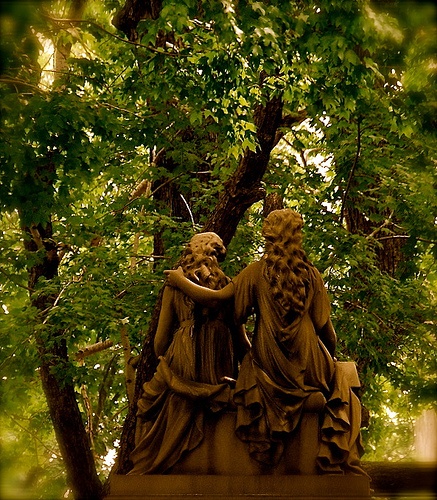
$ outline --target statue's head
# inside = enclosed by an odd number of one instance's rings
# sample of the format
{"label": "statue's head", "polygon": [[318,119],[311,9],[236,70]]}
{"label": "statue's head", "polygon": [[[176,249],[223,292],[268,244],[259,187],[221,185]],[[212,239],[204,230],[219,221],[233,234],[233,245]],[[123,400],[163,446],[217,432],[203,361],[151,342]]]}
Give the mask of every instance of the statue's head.
{"label": "statue's head", "polygon": [[223,272],[220,268],[218,262],[224,260],[226,253],[226,249],[220,237],[215,232],[204,232],[193,236],[187,246],[182,256],[180,264],[184,271],[186,277],[197,283],[210,288],[220,288],[226,285],[228,280]]}
{"label": "statue's head", "polygon": [[303,226],[303,220],[301,215],[297,212],[291,209],[273,210],[265,219],[263,224],[262,233],[267,242],[276,243],[274,242],[281,241],[285,242],[289,241],[295,244],[301,243],[302,237],[301,230]]}
{"label": "statue's head", "polygon": [[188,249],[194,254],[201,255],[216,257],[217,261],[223,261],[226,255],[226,249],[221,238],[217,234],[213,232],[205,232],[194,235],[191,239],[188,245]]}

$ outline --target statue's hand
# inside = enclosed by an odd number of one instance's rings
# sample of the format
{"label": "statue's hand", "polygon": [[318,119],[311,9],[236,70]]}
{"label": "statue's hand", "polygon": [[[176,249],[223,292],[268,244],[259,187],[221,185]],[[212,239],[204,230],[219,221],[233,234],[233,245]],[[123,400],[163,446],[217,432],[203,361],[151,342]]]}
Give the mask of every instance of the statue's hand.
{"label": "statue's hand", "polygon": [[178,288],[180,283],[183,278],[184,280],[184,274],[181,266],[180,266],[175,270],[165,270],[164,273],[166,275],[167,279],[167,284],[176,288]]}

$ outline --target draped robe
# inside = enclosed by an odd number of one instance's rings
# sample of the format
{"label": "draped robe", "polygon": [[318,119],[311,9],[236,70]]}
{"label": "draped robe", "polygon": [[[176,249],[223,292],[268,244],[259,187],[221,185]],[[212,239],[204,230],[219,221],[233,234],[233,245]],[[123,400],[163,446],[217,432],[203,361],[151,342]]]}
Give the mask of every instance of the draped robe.
{"label": "draped robe", "polygon": [[221,411],[229,405],[231,394],[229,385],[221,381],[222,377],[236,378],[232,339],[232,314],[227,303],[218,309],[203,310],[203,317],[195,314],[195,308],[202,309],[194,304],[183,292],[167,286],[162,299],[170,302],[175,322],[173,339],[165,355],[161,357],[157,370],[152,379],[143,385],[143,393],[138,402],[135,448],[129,457],[135,466],[128,474],[164,474],[185,455],[196,448],[203,441],[205,413]]}
{"label": "draped robe", "polygon": [[304,312],[300,315],[294,315],[292,320],[285,319],[282,308],[273,297],[269,284],[265,277],[265,259],[249,264],[234,280],[235,290],[235,316],[237,322],[244,323],[251,314],[255,313],[255,327],[252,340],[252,349],[245,357],[241,365],[234,396],[237,409],[236,435],[243,441],[248,443],[250,456],[264,465],[273,466],[281,460],[286,435],[296,430],[301,419],[306,399],[314,392],[321,392],[327,400],[321,427],[321,440],[318,455],[318,465],[321,472],[362,474],[359,464],[359,458],[362,451],[360,440],[361,405],[357,397],[347,384],[343,383],[335,363],[318,334],[329,319],[330,304],[320,273],[311,265],[309,269],[309,287]]}

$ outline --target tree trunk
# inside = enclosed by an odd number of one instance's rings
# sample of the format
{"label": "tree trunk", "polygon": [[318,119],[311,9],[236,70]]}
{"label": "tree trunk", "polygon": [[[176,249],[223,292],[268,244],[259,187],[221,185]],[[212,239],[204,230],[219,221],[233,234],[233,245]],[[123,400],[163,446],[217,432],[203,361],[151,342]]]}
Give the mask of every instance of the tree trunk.
{"label": "tree trunk", "polygon": [[[152,185],[153,198],[157,206],[163,208],[172,217],[183,222],[189,222],[193,217],[184,199],[175,182],[168,182],[168,179],[163,178],[153,182]],[[154,160],[154,162],[158,168],[166,169],[169,173],[173,173],[178,166],[173,159],[167,157],[167,152],[163,148]],[[165,256],[166,243],[161,231],[154,231],[154,247],[153,254],[157,256]],[[184,142],[193,142],[192,133],[186,130],[186,133],[182,134]]]}
{"label": "tree trunk", "polygon": [[226,247],[229,244],[243,215],[252,204],[264,198],[265,194],[261,182],[267,168],[271,152],[277,141],[277,131],[282,122],[282,101],[278,96],[270,100],[263,106],[258,106],[254,114],[254,119],[257,130],[258,148],[255,152],[247,150],[242,158],[236,171],[225,184],[225,188],[221,195],[215,208],[209,217],[204,227],[204,231],[213,231],[221,237]]}
{"label": "tree trunk", "polygon": [[270,194],[266,196],[264,200],[263,213],[263,217],[266,218],[272,211],[276,210],[280,210],[284,208],[284,205],[282,197],[277,193],[270,193]]}
{"label": "tree trunk", "polygon": [[[60,260],[56,244],[53,239],[53,231],[51,222],[32,224],[32,216],[30,212],[20,214],[25,234],[24,245],[26,250],[42,256],[41,260],[28,269],[31,304],[40,311],[41,328],[36,331],[35,335],[40,361],[40,374],[43,388],[55,433],[67,474],[67,481],[76,499],[99,500],[103,494],[102,485],[98,477],[89,436],[86,431],[78,405],[73,382],[66,377],[69,367],[68,354],[63,332],[56,329],[45,323],[47,313],[56,303],[57,295],[41,293],[33,293],[41,278],[50,281],[57,277]],[[56,167],[48,156],[46,164],[38,168],[28,182],[40,196],[41,203],[52,196]],[[72,44],[60,42],[56,47],[55,62],[56,75],[60,75],[65,71]],[[82,17],[86,4],[86,0],[72,0],[67,17],[75,19]],[[50,214],[45,217],[49,220]]]}
{"label": "tree trunk", "polygon": [[[97,475],[89,438],[86,432],[78,406],[73,383],[66,381],[65,373],[68,368],[68,357],[66,343],[62,336],[62,331],[51,331],[48,324],[45,328],[39,329],[35,334],[40,362],[40,374],[43,388],[56,436],[67,473],[68,484],[71,488],[76,499],[84,499],[97,500],[102,497],[102,486]],[[52,239],[53,234],[51,222],[46,224],[32,225],[23,228],[28,237],[24,241],[25,249],[30,252],[44,253],[41,261],[29,268],[29,289],[35,290],[40,278],[52,281],[58,274],[59,259],[55,243]],[[31,304],[40,311],[42,326],[48,310],[55,304],[56,296],[42,293],[36,294],[30,292]],[[62,374],[62,379],[57,377],[57,373]]]}
{"label": "tree trunk", "polygon": [[85,429],[77,403],[73,384],[63,384],[52,372],[52,368],[59,369],[66,361],[66,356],[54,351],[67,351],[62,345],[50,349],[46,349],[40,346],[39,352],[41,359],[51,360],[42,362],[40,370],[41,378],[56,436],[67,473],[67,483],[72,490],[75,499],[81,499],[97,500],[102,497],[102,485],[97,475],[89,437]]}

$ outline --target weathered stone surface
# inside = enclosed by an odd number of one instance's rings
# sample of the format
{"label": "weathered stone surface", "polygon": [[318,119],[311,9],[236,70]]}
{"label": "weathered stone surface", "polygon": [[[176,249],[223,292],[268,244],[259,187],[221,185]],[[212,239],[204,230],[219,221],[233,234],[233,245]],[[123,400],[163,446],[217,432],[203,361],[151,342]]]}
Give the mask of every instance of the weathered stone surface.
{"label": "weathered stone surface", "polygon": [[236,412],[227,412],[220,415],[211,416],[212,420],[205,427],[205,438],[202,444],[173,467],[170,474],[179,474],[240,476],[268,474],[280,475],[289,474],[317,474],[316,461],[319,443],[319,413],[306,413],[302,420],[300,428],[286,439],[283,458],[277,467],[270,468],[262,465],[249,457],[247,445],[238,439],[235,435]]}
{"label": "weathered stone surface", "polygon": [[[302,247],[302,216],[290,209],[272,211],[264,221],[265,256],[249,265],[230,283],[217,264],[224,253],[223,241],[214,233],[208,232],[192,236],[179,270],[166,271],[167,279],[154,346],[160,362],[152,379],[143,384],[143,392],[138,402],[135,448],[130,455],[133,466],[127,473],[128,477],[116,476],[111,484],[111,497],[129,498],[127,491],[135,498],[171,498],[178,495],[188,498],[233,498],[244,497],[285,498],[369,498],[369,480],[359,465],[362,448],[360,435],[361,405],[354,389],[360,386],[355,364],[335,361],[336,336],[330,317],[331,306],[320,272],[309,262]],[[251,344],[242,326],[254,310],[256,318]]]}
{"label": "weathered stone surface", "polygon": [[311,475],[271,476],[263,475],[257,476],[167,475],[129,476],[114,475],[111,480],[110,494],[105,500],[126,500],[153,499],[157,500],[178,499],[214,499],[262,498],[270,500],[288,498],[296,500],[302,499],[325,500],[370,499],[369,480],[362,476],[343,476],[329,475],[319,476]]}

